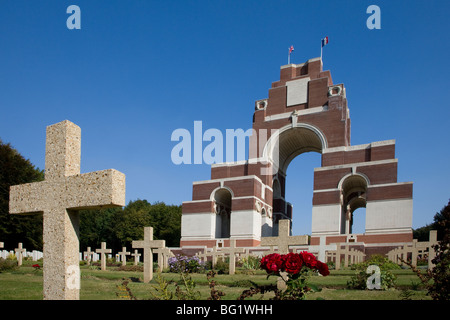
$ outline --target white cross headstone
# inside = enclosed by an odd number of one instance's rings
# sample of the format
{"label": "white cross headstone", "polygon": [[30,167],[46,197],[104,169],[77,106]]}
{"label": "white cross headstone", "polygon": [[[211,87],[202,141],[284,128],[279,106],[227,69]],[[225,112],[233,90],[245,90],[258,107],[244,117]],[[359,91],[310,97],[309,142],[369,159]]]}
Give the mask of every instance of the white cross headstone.
{"label": "white cross headstone", "polygon": [[117,254],[121,257],[122,265],[123,266],[127,265],[126,264],[126,256],[131,254],[130,253],[126,251],[126,247],[123,247],[121,252],[120,252]]}
{"label": "white cross headstone", "polygon": [[32,253],[32,260],[34,261],[38,261],[42,256],[42,252],[35,250],[33,250]]}
{"label": "white cross headstone", "polygon": [[260,246],[272,246],[276,245],[278,248],[278,253],[285,254],[289,253],[289,245],[303,245],[308,244],[308,235],[298,236],[290,236],[290,220],[286,219],[279,220],[279,231],[277,237],[262,237],[261,240]]}
{"label": "white cross headstone", "polygon": [[206,245],[205,247],[204,245],[203,252],[201,251],[197,252],[195,255],[204,262],[206,263],[207,262],[208,252]]}
{"label": "white cross headstone", "polygon": [[239,253],[244,253],[246,249],[242,248],[236,248],[236,239],[230,239],[230,247],[227,247],[221,248],[220,252],[222,252],[226,254],[229,254],[229,274],[231,275],[235,274],[236,254]]}
{"label": "white cross headstone", "polygon": [[87,249],[88,250],[84,251],[85,258],[87,262],[87,265],[90,266],[90,265],[94,252],[91,251],[91,247],[87,247]]}
{"label": "white cross headstone", "polygon": [[18,248],[15,248],[14,252],[15,251],[18,262],[18,266],[21,266],[22,264],[22,260],[23,256],[26,252],[26,248],[25,250],[22,246],[24,245],[21,243],[19,243],[18,246]]}
{"label": "white cross headstone", "polygon": [[106,262],[107,258],[106,254],[112,252],[112,250],[106,248],[106,242],[101,242],[101,247],[100,249],[96,249],[96,253],[98,253],[100,254],[101,266],[101,270],[106,270]]}
{"label": "white cross headstone", "polygon": [[320,239],[320,241],[318,249],[318,260],[322,261],[326,261],[326,252],[329,251],[336,250],[336,244],[331,244],[327,245],[326,242],[326,236],[321,236]]}
{"label": "white cross headstone", "polygon": [[11,214],[43,213],[44,270],[43,275],[43,291],[44,299],[50,300],[73,299],[79,299],[79,281],[73,278],[79,276],[79,216],[76,211],[83,209],[90,209],[105,208],[125,205],[125,175],[112,169],[80,174],[81,146],[81,129],[72,122],[66,120],[47,127],[46,137],[45,180],[33,183],[11,186],[9,208]]}
{"label": "white cross headstone", "polygon": [[215,266],[217,262],[217,257],[222,257],[224,256],[224,252],[218,250],[217,246],[214,246],[212,250],[207,253],[207,256],[211,256],[212,258],[212,268],[214,269]]}
{"label": "white cross headstone", "polygon": [[164,248],[158,248],[154,250],[155,251],[153,252],[158,254],[158,266],[160,271],[162,272],[164,268],[168,267],[168,258],[172,256],[174,256],[173,255],[172,251],[168,248],[166,247],[162,247]]}
{"label": "white cross headstone", "polygon": [[134,265],[138,265],[139,260],[141,255],[140,252],[139,254],[137,249],[135,249],[133,254],[130,255],[134,257]]}
{"label": "white cross headstone", "polygon": [[144,240],[138,241],[132,241],[132,248],[140,248],[144,250],[144,282],[147,283],[151,281],[153,277],[153,254],[152,249],[157,248],[161,248],[165,247],[165,240],[153,240],[153,227],[144,227]]}

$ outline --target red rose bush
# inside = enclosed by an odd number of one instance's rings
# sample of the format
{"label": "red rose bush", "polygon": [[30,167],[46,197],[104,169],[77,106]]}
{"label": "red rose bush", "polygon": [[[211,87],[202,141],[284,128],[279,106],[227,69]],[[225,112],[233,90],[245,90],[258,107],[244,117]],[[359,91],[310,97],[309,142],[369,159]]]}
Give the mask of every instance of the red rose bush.
{"label": "red rose bush", "polygon": [[290,253],[281,255],[276,253],[273,253],[265,256],[261,259],[260,266],[263,269],[270,275],[278,275],[286,282],[286,290],[279,293],[280,299],[292,300],[305,298],[305,293],[311,290],[311,288],[307,286],[306,281],[310,272],[318,272],[320,275],[325,276],[329,275],[329,272],[327,264],[320,261],[312,254],[306,251],[303,251],[299,253]]}

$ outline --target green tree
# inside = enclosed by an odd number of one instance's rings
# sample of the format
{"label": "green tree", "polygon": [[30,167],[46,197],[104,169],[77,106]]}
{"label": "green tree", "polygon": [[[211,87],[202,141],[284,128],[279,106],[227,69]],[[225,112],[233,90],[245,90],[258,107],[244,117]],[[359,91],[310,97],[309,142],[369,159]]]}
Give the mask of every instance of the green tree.
{"label": "green tree", "polygon": [[131,249],[131,241],[142,239],[144,227],[149,226],[153,227],[154,231],[154,239],[165,239],[167,246],[179,246],[181,231],[181,206],[171,205],[167,205],[162,202],[158,202],[151,204],[146,200],[139,200],[130,201],[126,207],[101,210],[85,210],[80,212],[80,239],[81,251],[90,246],[97,249],[102,241],[106,241],[109,247],[115,251],[120,250],[124,246]]}
{"label": "green tree", "polygon": [[108,208],[110,209],[96,210],[80,210],[80,250],[84,250],[90,246],[92,250],[99,248],[103,241],[107,242],[108,247],[116,251],[121,249],[121,243],[116,237],[114,233],[116,221],[122,213],[123,208]]}
{"label": "green tree", "polygon": [[165,239],[167,246],[178,246],[181,234],[181,206],[167,205],[162,202],[158,202],[151,204],[146,200],[138,200],[131,202],[124,208],[122,215],[117,216],[115,227],[115,236],[120,240],[123,245],[131,245],[131,240],[143,239],[143,228],[147,226],[154,227],[154,239]]}
{"label": "green tree", "polygon": [[449,215],[450,207],[449,205],[445,206],[438,212],[434,215],[432,223],[414,230],[413,231],[413,235],[414,239],[418,239],[418,241],[429,241],[429,230],[437,230],[437,237],[438,241],[442,240],[446,234],[445,229],[443,226],[443,223]]}
{"label": "green tree", "polygon": [[30,160],[26,159],[8,143],[4,144],[0,138],[0,241],[4,242],[7,249],[12,249],[21,241],[27,250],[42,250],[42,215],[22,216],[9,214],[9,194],[10,186],[15,185],[44,180],[44,172],[32,164]]}
{"label": "green tree", "polygon": [[437,214],[435,216],[436,229],[438,230],[438,239],[440,238],[439,244],[433,246],[432,250],[435,250],[436,256],[432,261],[435,265],[435,267],[424,272],[408,263],[407,263],[418,276],[423,284],[425,285],[429,295],[435,300],[450,300],[450,200],[447,205]]}

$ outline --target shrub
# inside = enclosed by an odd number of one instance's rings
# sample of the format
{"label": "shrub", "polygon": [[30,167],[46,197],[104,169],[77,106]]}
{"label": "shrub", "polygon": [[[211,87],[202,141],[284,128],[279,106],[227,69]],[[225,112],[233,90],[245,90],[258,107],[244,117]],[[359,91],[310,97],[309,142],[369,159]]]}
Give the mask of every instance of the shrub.
{"label": "shrub", "polygon": [[10,271],[14,270],[18,268],[17,261],[10,259],[6,259],[0,258],[0,272],[9,271]]}
{"label": "shrub", "polygon": [[248,256],[247,258],[243,258],[242,261],[242,267],[247,270],[255,270],[259,269],[260,263],[260,258],[259,258],[255,256]]}
{"label": "shrub", "polygon": [[367,280],[371,275],[365,272],[370,265],[375,265],[379,267],[380,271],[381,289],[387,289],[395,286],[396,282],[396,277],[390,270],[400,269],[400,266],[380,254],[373,255],[367,260],[361,263],[356,264],[352,266],[352,269],[357,271],[355,275],[347,282],[347,287],[351,289],[359,289],[363,290],[367,288]]}
{"label": "shrub", "polygon": [[401,267],[397,264],[391,261],[386,257],[382,255],[376,254],[369,257],[371,258],[363,262],[353,265],[352,265],[351,269],[356,270],[366,270],[368,266],[373,265],[377,265],[382,271],[389,270],[401,269]]}
{"label": "shrub", "polygon": [[128,265],[122,266],[122,265],[117,268],[118,271],[124,271],[143,272],[143,266],[137,265]]}
{"label": "shrub", "polygon": [[228,274],[229,272],[229,265],[228,258],[224,259],[220,258],[218,258],[215,264],[214,269],[217,273],[218,274]]}
{"label": "shrub", "polygon": [[436,245],[432,246],[431,250],[435,251],[436,255],[432,262],[435,266],[423,273],[422,271],[406,262],[417,275],[433,300],[450,300],[450,200],[445,208],[443,208],[439,214],[441,219],[437,222],[438,234],[439,237],[439,229],[442,230],[442,240]]}
{"label": "shrub", "polygon": [[15,255],[16,254],[11,253],[9,254],[8,255],[6,259],[7,260],[17,260],[17,259]]}
{"label": "shrub", "polygon": [[[372,275],[366,272],[367,268],[365,267],[365,263],[361,263],[363,264],[358,264],[357,271],[355,275],[351,277],[351,278],[347,283],[347,287],[350,289],[356,289],[363,290],[367,288],[367,280]],[[381,288],[379,289],[385,290],[394,287],[396,283],[396,276],[392,272],[388,270],[383,270],[380,266],[380,280]]]}

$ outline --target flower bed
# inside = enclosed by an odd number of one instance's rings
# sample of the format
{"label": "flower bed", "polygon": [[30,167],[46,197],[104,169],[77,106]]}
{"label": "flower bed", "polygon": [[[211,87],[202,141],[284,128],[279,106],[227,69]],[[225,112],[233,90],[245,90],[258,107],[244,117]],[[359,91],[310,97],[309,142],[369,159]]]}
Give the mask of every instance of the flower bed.
{"label": "flower bed", "polygon": [[170,272],[183,273],[190,273],[201,272],[205,270],[205,266],[203,261],[202,261],[196,256],[190,257],[178,255],[175,256],[168,259],[169,269],[170,267]]}

